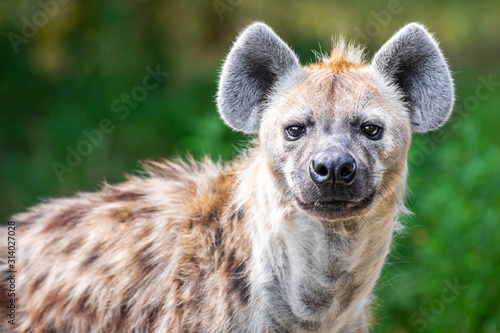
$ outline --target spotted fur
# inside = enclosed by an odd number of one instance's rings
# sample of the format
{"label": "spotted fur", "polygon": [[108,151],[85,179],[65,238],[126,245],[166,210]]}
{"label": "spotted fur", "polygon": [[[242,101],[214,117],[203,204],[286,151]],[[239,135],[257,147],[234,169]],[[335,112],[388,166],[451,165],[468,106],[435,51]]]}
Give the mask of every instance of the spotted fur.
{"label": "spotted fur", "polygon": [[[258,132],[258,136],[247,151],[234,161],[224,164],[209,161],[148,162],[144,166],[144,174],[115,185],[104,184],[96,193],[82,193],[70,198],[52,199],[13,217],[18,229],[17,325],[3,328],[15,332],[362,332],[368,331],[371,293],[389,250],[392,235],[397,226],[397,215],[402,212],[407,170],[406,159],[412,132],[424,127],[413,128],[411,108],[405,101],[406,90],[399,88],[391,73],[378,70],[386,67],[379,56],[377,67],[363,60],[359,49],[338,44],[329,57],[316,64],[300,67],[291,49],[264,24],[258,23],[246,29],[235,44],[223,69],[218,100],[221,115],[229,125],[238,130]],[[311,180],[309,167],[315,154],[326,152],[347,151],[356,158],[358,169],[355,181],[349,185],[317,186]],[[359,130],[367,120],[384,124],[383,138],[377,141],[368,140]],[[300,139],[289,140],[285,133],[286,126],[299,123],[307,129]],[[446,115],[433,117],[432,125],[445,120]],[[383,51],[395,57],[390,44]],[[0,301],[4,307],[7,299],[3,296]],[[419,122],[426,114],[418,114]]]}

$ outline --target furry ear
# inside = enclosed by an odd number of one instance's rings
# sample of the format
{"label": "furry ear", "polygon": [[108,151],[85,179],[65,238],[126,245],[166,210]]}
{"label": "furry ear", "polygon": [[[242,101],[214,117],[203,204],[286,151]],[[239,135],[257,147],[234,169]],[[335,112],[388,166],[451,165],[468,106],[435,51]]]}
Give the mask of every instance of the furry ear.
{"label": "furry ear", "polygon": [[244,29],[235,42],[225,61],[220,77],[217,99],[218,110],[227,125],[236,130],[250,133],[258,131],[261,113],[267,95],[279,79],[300,66],[297,56],[273,31],[270,27],[263,23],[256,22]]}
{"label": "furry ear", "polygon": [[438,128],[447,120],[451,112],[454,101],[454,89],[452,79],[445,59],[441,52],[437,43],[422,25],[415,23],[410,23],[397,32],[389,41],[385,43],[375,55],[372,61],[372,66],[399,87],[403,93],[411,115],[413,130],[417,132],[424,132]]}

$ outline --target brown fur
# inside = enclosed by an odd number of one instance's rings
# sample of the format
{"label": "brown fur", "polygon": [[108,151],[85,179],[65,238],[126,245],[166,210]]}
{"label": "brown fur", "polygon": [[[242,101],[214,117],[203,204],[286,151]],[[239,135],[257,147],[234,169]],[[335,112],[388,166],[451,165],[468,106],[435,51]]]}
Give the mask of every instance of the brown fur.
{"label": "brown fur", "polygon": [[[22,292],[19,300],[17,332],[42,332],[49,328],[83,332],[153,331],[164,325],[177,332],[207,332],[211,329],[205,319],[219,315],[218,311],[236,314],[241,306],[247,306],[249,294],[246,272],[247,255],[240,251],[241,246],[248,247],[245,233],[240,229],[245,208],[235,208],[226,199],[232,196],[233,165],[219,171],[217,166],[208,161],[202,165],[174,165],[170,163],[152,163],[146,167],[150,176],[146,179],[133,177],[121,185],[104,185],[100,192],[81,194],[75,198],[51,200],[27,213],[15,216],[14,221],[28,224],[21,236],[24,242],[37,242],[33,250],[20,248],[19,257],[19,288]],[[185,206],[174,214],[167,214],[165,206],[175,203]],[[48,213],[44,219],[33,219],[40,210]],[[214,308],[216,298],[228,306]],[[175,313],[167,323],[163,318],[165,313]],[[227,323],[228,329],[237,323]],[[156,302],[149,301],[162,295]],[[172,281],[166,285],[162,280]]]}
{"label": "brown fur", "polygon": [[352,69],[359,69],[367,66],[368,64],[364,62],[353,61],[346,53],[345,49],[342,47],[334,47],[329,57],[323,57],[320,62],[314,63],[309,65],[308,68],[313,69],[323,69],[335,72],[339,72],[346,71]]}

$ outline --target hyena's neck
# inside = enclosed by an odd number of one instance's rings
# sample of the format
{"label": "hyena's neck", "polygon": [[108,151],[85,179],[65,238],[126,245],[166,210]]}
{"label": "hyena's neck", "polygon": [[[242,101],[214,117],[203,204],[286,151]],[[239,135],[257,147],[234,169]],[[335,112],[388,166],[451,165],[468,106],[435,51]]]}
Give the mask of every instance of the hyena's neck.
{"label": "hyena's neck", "polygon": [[370,293],[379,274],[388,252],[398,210],[403,193],[396,189],[391,198],[383,199],[379,205],[384,205],[374,209],[378,214],[368,213],[356,220],[323,223],[309,217],[295,207],[285,191],[281,190],[267,167],[264,159],[257,153],[249,158],[244,169],[239,174],[239,187],[236,193],[237,201],[243,204],[248,215],[247,230],[252,244],[251,263],[249,276],[254,303],[262,312],[262,306],[267,307],[269,311],[264,311],[266,318],[259,314],[260,325],[274,326],[278,329],[288,329],[328,331],[345,327],[357,317],[357,325],[368,323],[358,319],[364,317],[369,303]]}

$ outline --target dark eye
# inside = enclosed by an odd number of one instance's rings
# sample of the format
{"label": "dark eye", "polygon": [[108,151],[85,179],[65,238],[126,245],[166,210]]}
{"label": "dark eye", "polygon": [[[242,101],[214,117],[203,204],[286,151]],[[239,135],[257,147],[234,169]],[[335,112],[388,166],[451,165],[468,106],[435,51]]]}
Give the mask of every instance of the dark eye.
{"label": "dark eye", "polygon": [[361,130],[368,138],[373,140],[377,140],[381,138],[382,130],[383,129],[379,126],[372,124],[365,124],[361,126]]}
{"label": "dark eye", "polygon": [[301,137],[305,132],[305,127],[300,125],[293,125],[286,127],[285,130],[286,135],[289,140],[295,140]]}

